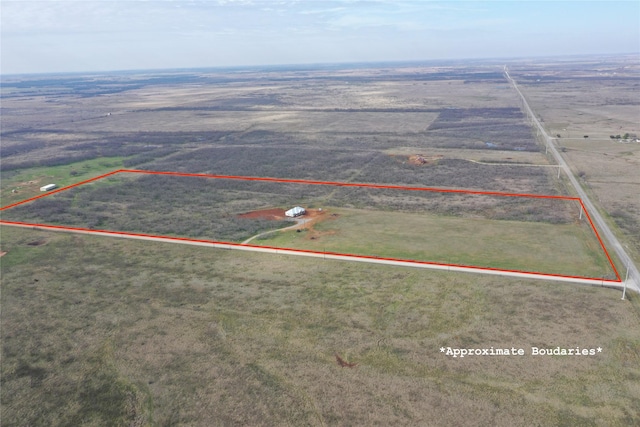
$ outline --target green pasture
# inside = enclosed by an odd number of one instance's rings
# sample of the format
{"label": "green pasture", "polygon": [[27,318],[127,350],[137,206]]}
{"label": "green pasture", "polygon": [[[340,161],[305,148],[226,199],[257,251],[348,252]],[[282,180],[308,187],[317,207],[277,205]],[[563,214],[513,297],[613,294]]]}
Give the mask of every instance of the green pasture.
{"label": "green pasture", "polygon": [[0,184],[0,205],[4,206],[24,200],[41,194],[40,187],[52,183],[56,184],[59,188],[73,184],[122,168],[124,157],[103,157],[59,166],[27,168],[13,171],[2,172]]}
{"label": "green pasture", "polygon": [[335,215],[313,227],[315,231],[304,230],[300,232],[290,231],[273,234],[260,239],[256,243],[272,246],[425,261],[441,263],[578,276],[616,278],[596,237],[586,221],[569,224],[558,224],[452,217],[427,214],[386,211],[344,209],[328,209]]}

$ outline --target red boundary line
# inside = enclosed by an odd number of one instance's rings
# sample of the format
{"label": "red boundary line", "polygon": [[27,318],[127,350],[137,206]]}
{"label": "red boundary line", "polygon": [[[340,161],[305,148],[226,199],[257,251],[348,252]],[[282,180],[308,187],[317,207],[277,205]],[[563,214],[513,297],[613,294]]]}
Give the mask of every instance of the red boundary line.
{"label": "red boundary line", "polygon": [[102,175],[79,182],[65,187],[60,188],[56,190],[49,191],[37,196],[32,197],[28,199],[0,208],[0,211],[6,210],[13,207],[33,201],[41,198],[73,188],[91,182],[122,172],[124,170],[117,170]]}
{"label": "red boundary line", "polygon": [[610,264],[613,269],[616,276],[618,282],[622,282],[621,278],[618,271],[609,254],[595,226],[588,211],[583,203],[583,201],[579,198],[579,202],[591,227],[597,238]]}
{"label": "red boundary line", "polygon": [[[133,173],[159,175],[224,179],[270,182],[369,188],[466,194],[547,199],[554,199],[578,201],[586,216],[616,276],[615,282],[623,282],[588,212],[581,199],[576,197],[519,193],[496,192],[438,188],[432,187],[417,187],[324,181],[317,181],[298,179],[283,179],[277,178],[185,173],[175,172],[155,171],[120,169],[74,184],[0,208],[1,211],[23,204],[60,192],[119,173]],[[222,244],[231,246],[261,248],[323,255],[321,254],[349,257],[393,261],[449,267],[460,267],[481,270],[514,273],[522,273],[542,276],[578,279],[612,281],[608,279],[535,272],[463,265],[459,264],[452,264],[364,255],[360,255],[276,247],[207,240],[136,233],[89,229],[85,228],[10,221],[0,220],[0,223],[16,225],[93,233],[100,233],[118,235],[124,235],[182,241],[188,241],[212,244]]]}
{"label": "red boundary line", "polygon": [[456,193],[480,195],[537,198],[548,199],[581,200],[578,198],[565,196],[545,195],[521,193],[494,192],[440,188],[434,187],[415,187],[392,185],[386,185],[359,183],[351,183],[328,181],[316,181],[300,179],[287,179],[263,177],[255,177],[224,175],[202,174],[171,172],[164,172],[140,170],[133,170],[123,169],[116,172],[135,173],[192,177],[227,179],[238,180],[304,184],[319,185],[325,185],[347,187],[358,187],[384,189],[436,192],[445,193]]}

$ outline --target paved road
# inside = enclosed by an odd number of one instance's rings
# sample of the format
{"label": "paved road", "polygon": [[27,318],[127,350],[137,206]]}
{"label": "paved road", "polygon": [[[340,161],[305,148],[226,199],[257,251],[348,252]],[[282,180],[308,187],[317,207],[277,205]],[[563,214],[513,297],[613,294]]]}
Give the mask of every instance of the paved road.
{"label": "paved road", "polygon": [[629,268],[629,276],[626,284],[629,289],[640,293],[640,273],[630,257],[589,198],[571,171],[565,160],[557,149],[553,139],[546,132],[544,128],[533,112],[525,98],[515,82],[510,76],[506,67],[504,70],[506,77],[513,86],[522,100],[525,110],[539,131],[544,136],[547,146],[563,171],[565,172],[592,218],[605,239],[614,250],[626,268],[624,270],[620,272],[624,281],[627,273],[626,269]]}
{"label": "paved road", "polygon": [[575,283],[603,287],[622,289],[622,283],[599,279],[574,278],[533,273],[522,273],[471,267],[450,266],[438,264],[430,264],[422,262],[400,261],[360,256],[330,254],[308,251],[262,247],[245,244],[234,244],[192,240],[184,238],[170,237],[158,237],[149,235],[121,233],[116,232],[69,228],[65,227],[41,225],[35,226],[30,224],[5,221],[0,220],[0,224],[4,225],[35,229],[57,231],[113,237],[184,244],[222,249],[230,249],[279,254],[294,255],[339,260],[363,262],[398,266],[431,269],[449,271],[486,274],[522,278]]}

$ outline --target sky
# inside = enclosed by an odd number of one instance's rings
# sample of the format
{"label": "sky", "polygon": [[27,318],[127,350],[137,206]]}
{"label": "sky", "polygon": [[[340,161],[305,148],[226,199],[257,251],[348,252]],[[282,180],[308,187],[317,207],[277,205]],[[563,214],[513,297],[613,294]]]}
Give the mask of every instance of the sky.
{"label": "sky", "polygon": [[140,0],[20,1],[1,0],[0,5],[0,74],[70,72],[295,64],[529,57],[595,54],[640,53],[640,1],[481,1],[375,0],[272,0],[144,1]]}

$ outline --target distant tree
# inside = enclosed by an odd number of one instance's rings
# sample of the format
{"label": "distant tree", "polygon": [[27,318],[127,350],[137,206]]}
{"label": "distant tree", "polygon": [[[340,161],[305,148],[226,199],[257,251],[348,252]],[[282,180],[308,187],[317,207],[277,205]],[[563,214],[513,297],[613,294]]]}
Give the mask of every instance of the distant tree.
{"label": "distant tree", "polygon": [[561,138],[561,135],[559,134],[556,135],[557,138]]}
{"label": "distant tree", "polygon": [[584,135],[585,140],[586,139],[590,137],[588,135]]}
{"label": "distant tree", "polygon": [[625,133],[623,137],[623,139],[629,139],[630,134],[629,133]]}
{"label": "distant tree", "polygon": [[617,139],[621,139],[621,134],[620,136],[619,134],[614,137]]}
{"label": "distant tree", "polygon": [[610,135],[610,139],[615,139],[616,138],[615,135]]}

